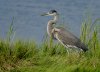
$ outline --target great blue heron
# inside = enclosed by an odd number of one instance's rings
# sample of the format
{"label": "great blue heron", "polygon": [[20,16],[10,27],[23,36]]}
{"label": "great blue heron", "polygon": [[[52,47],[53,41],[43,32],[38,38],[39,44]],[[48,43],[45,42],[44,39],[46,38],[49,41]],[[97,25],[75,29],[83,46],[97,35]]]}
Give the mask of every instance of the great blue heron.
{"label": "great blue heron", "polygon": [[56,23],[58,19],[58,15],[59,15],[57,11],[55,10],[50,10],[50,11],[42,15],[43,16],[52,16],[55,18],[51,20],[50,20],[47,25],[47,31],[48,35],[54,39],[56,39],[63,45],[68,48],[75,48],[82,49],[84,52],[88,50],[88,48],[84,45],[86,44],[82,43],[80,39],[75,36],[70,32],[69,31],[64,29],[65,28],[58,27],[60,28],[52,26],[55,24],[56,24]]}

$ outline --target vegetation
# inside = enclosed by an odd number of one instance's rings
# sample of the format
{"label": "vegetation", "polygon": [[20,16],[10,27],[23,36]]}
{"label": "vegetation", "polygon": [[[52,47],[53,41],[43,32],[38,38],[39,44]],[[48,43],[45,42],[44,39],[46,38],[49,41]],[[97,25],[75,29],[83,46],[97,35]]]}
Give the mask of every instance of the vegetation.
{"label": "vegetation", "polygon": [[[80,38],[83,42],[87,44],[89,49],[86,53],[82,52],[71,51],[69,55],[68,56],[67,49],[65,48],[61,45],[59,43],[53,44],[53,42],[51,39],[50,41],[46,38],[42,44],[38,46],[35,42],[29,41],[23,41],[19,40],[12,43],[12,38],[11,36],[14,32],[12,26],[14,24],[11,24],[7,39],[8,40],[0,40],[0,72],[100,72],[100,46],[99,33],[98,28],[100,28],[100,27],[96,26],[96,25],[91,28],[92,24],[93,25],[91,20],[87,20],[82,23],[81,34]],[[98,21],[97,19],[95,20]],[[94,22],[96,23],[98,22]]]}

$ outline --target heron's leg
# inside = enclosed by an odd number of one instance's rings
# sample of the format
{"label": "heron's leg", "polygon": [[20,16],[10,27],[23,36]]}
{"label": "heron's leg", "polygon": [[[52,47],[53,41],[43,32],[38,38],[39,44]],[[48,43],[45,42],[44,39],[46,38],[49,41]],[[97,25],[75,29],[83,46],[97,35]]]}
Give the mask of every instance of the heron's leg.
{"label": "heron's leg", "polygon": [[68,46],[67,47],[67,53],[69,57],[71,51],[70,50]]}
{"label": "heron's leg", "polygon": [[69,57],[69,51],[67,47],[67,52]]}
{"label": "heron's leg", "polygon": [[68,56],[74,51],[73,47],[71,47],[67,46],[67,50]]}
{"label": "heron's leg", "polygon": [[68,47],[68,55],[69,53],[68,57],[73,51],[74,50],[70,47]]}
{"label": "heron's leg", "polygon": [[80,57],[84,54],[82,49],[79,49],[78,53]]}

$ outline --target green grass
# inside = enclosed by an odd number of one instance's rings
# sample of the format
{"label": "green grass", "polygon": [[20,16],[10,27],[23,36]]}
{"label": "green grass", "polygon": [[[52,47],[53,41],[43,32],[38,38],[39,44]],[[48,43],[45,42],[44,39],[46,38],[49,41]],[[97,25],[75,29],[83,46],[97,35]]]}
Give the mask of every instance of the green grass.
{"label": "green grass", "polygon": [[75,51],[71,51],[69,55],[68,54],[66,48],[63,47],[63,46],[58,43],[54,44],[53,43],[52,38],[51,40],[45,39],[41,45],[37,45],[35,42],[31,41],[25,41],[19,40],[12,43],[11,35],[14,33],[13,30],[12,25],[14,24],[11,24],[9,32],[7,39],[8,40],[0,40],[0,72],[100,72],[100,43],[99,36],[100,30],[99,32],[97,26],[92,27],[92,30],[91,28],[92,24],[91,20],[87,20],[89,21],[84,21],[82,24],[81,30],[81,34],[80,39],[87,45],[89,49],[86,53],[82,52],[79,53]]}

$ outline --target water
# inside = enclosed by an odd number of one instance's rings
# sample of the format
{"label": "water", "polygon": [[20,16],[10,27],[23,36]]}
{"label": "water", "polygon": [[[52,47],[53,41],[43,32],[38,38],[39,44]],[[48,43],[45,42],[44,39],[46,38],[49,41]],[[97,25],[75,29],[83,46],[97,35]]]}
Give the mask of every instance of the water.
{"label": "water", "polygon": [[80,31],[80,27],[84,16],[87,11],[90,11],[91,14],[93,19],[100,18],[100,0],[0,0],[0,38],[6,38],[8,30],[14,16],[14,27],[16,30],[15,37],[13,38],[18,39],[32,40],[31,39],[36,40],[36,42],[41,42],[42,39],[46,32],[46,27],[47,21],[51,18],[49,17],[44,17],[40,16],[42,13],[47,12],[52,9],[56,9],[60,14],[60,19],[59,24],[64,23],[64,25],[67,25],[69,30],[77,36],[79,37]]}

